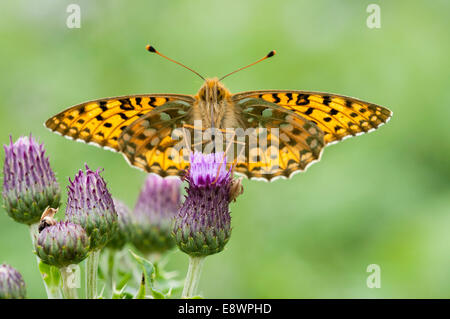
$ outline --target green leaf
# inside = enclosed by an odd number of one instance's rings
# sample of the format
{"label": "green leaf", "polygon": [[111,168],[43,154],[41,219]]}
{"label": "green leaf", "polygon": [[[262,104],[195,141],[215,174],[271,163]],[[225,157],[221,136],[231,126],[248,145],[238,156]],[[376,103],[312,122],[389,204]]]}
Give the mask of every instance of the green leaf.
{"label": "green leaf", "polygon": [[57,267],[46,264],[40,260],[39,265],[39,270],[41,274],[43,279],[47,285],[47,286],[51,287],[55,287],[59,286],[61,278],[61,275],[59,270]]}
{"label": "green leaf", "polygon": [[100,263],[99,262],[98,271],[98,279],[103,280],[105,280],[106,277],[104,272],[101,266],[100,267]]}
{"label": "green leaf", "polygon": [[146,283],[152,295],[155,299],[165,299],[166,297],[163,293],[155,289],[154,284],[155,268],[151,262],[142,257],[137,255],[129,249],[131,255],[132,255],[139,265],[141,266]]}
{"label": "green leaf", "polygon": [[124,273],[122,278],[118,284],[117,285],[117,289],[120,290],[125,287],[128,282],[132,277],[132,274],[130,273]]}
{"label": "green leaf", "polygon": [[135,299],[145,299],[146,286],[146,282],[144,273],[142,273],[142,276],[140,286],[138,291],[134,298]]}

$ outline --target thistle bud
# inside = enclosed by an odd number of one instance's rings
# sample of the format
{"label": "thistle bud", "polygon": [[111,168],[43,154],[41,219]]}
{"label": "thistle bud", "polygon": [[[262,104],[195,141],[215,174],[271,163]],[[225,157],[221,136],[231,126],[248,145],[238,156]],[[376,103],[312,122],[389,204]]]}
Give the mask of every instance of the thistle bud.
{"label": "thistle bud", "polygon": [[131,239],[132,233],[132,218],[130,209],[122,202],[114,198],[113,198],[115,209],[118,215],[118,227],[117,231],[113,236],[107,246],[112,249],[119,250],[123,248]]}
{"label": "thistle bud", "polygon": [[65,267],[72,264],[77,264],[86,258],[89,252],[89,239],[84,229],[79,225],[66,221],[64,222],[60,221],[44,228],[39,234],[35,243],[35,250],[37,255],[44,263],[55,266],[59,268]]}
{"label": "thistle bud", "polygon": [[0,267],[0,299],[22,299],[26,297],[26,288],[25,283],[21,274],[15,269],[9,265],[3,263]]}
{"label": "thistle bud", "polygon": [[86,164],[86,172],[80,171],[75,177],[73,181],[69,179],[70,184],[68,187],[68,199],[65,219],[71,222],[80,225],[84,228],[90,239],[90,246],[91,250],[100,250],[109,242],[113,235],[117,230],[117,222],[118,218],[111,195],[108,190],[105,182],[100,175],[99,170],[93,172]]}
{"label": "thistle bud", "polygon": [[154,253],[161,253],[176,246],[171,234],[171,229],[172,219],[176,214],[180,205],[180,187],[181,181],[177,178],[163,178],[157,175],[149,174],[141,190],[137,203],[133,212],[134,225],[133,228],[133,243],[138,250],[145,254]]}
{"label": "thistle bud", "polygon": [[229,203],[242,193],[242,187],[239,180],[233,181],[231,169],[227,169],[226,158],[223,153],[211,154],[205,155],[197,152],[191,155],[190,161],[191,163],[190,168],[185,177],[188,182],[187,195],[185,200],[175,219],[173,227],[173,235],[180,250],[192,256],[198,257],[210,255],[222,251],[229,239],[231,234],[231,218],[229,210]]}
{"label": "thistle bud", "polygon": [[54,173],[50,167],[49,160],[45,155],[45,150],[43,144],[38,144],[34,138],[30,135],[29,137],[20,137],[14,144],[11,139],[9,145],[4,145],[5,155],[3,170],[3,188],[2,195],[5,208],[9,216],[18,222],[30,225],[39,221],[41,214],[47,206],[58,208],[60,201],[60,189],[55,177]]}

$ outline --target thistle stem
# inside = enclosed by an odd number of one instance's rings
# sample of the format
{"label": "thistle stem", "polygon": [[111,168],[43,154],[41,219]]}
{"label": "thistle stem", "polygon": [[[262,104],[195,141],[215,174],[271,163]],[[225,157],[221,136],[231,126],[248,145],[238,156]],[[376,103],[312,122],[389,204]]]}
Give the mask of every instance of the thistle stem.
{"label": "thistle stem", "polygon": [[86,263],[86,298],[89,299],[96,299],[97,297],[97,278],[99,258],[100,254],[100,250],[93,250],[89,255],[87,258]]}
{"label": "thistle stem", "polygon": [[73,282],[71,282],[71,278],[73,274],[72,268],[70,266],[61,268],[60,269],[62,280],[62,286],[63,294],[65,299],[78,299],[77,291],[77,287],[73,286]]}
{"label": "thistle stem", "polygon": [[[54,284],[49,285],[47,284],[45,276],[40,270],[39,263],[40,265],[40,258],[36,255],[37,265],[42,278],[44,287],[46,291],[48,299],[62,299],[61,291],[60,290],[59,285],[52,285]],[[29,226],[29,229],[31,237],[33,249],[34,249],[35,244],[35,240],[39,233],[38,231],[39,223],[34,223]]]}
{"label": "thistle stem", "polygon": [[110,249],[108,249],[108,257],[107,255],[108,261],[108,285],[110,290],[112,295],[114,292],[113,285],[114,287],[114,272],[115,262],[116,250]]}
{"label": "thistle stem", "polygon": [[182,294],[182,298],[191,298],[195,296],[200,278],[201,273],[205,257],[199,257],[189,256],[189,262],[188,271],[186,276],[184,288]]}

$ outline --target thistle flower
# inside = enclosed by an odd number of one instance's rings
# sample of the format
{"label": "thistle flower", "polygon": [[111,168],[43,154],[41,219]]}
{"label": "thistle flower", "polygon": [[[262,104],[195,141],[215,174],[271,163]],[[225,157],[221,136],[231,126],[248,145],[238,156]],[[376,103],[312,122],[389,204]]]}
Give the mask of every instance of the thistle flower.
{"label": "thistle flower", "polygon": [[117,230],[117,222],[118,218],[111,195],[108,190],[105,182],[101,176],[99,170],[94,172],[86,165],[86,172],[80,171],[75,177],[73,181],[69,179],[70,184],[68,187],[68,200],[66,210],[66,220],[80,225],[84,228],[90,239],[90,250],[100,250],[109,242],[113,235]]}
{"label": "thistle flower", "polygon": [[25,283],[21,274],[15,269],[9,265],[3,263],[0,267],[0,299],[21,299],[25,298],[26,294],[26,288]]}
{"label": "thistle flower", "polygon": [[115,233],[110,241],[107,246],[110,248],[118,250],[122,249],[130,240],[132,235],[132,216],[129,208],[122,202],[114,198],[113,198],[115,209],[118,215],[118,229],[116,233]]}
{"label": "thistle flower", "polygon": [[66,222],[60,221],[52,225],[45,227],[39,234],[35,243],[35,250],[37,255],[44,263],[55,266],[59,268],[65,267],[72,264],[78,264],[87,257],[89,250],[89,239],[84,229],[80,225],[65,221]]}
{"label": "thistle flower", "polygon": [[29,137],[20,137],[14,144],[11,137],[9,145],[4,145],[5,157],[3,171],[3,188],[2,195],[5,208],[9,216],[18,222],[30,225],[39,221],[41,214],[47,206],[58,208],[60,201],[60,189],[53,172],[50,167],[49,160],[45,155],[45,150],[43,144],[38,144],[34,138],[30,135]]}
{"label": "thistle flower", "polygon": [[175,246],[175,243],[171,235],[171,227],[172,219],[176,214],[180,205],[180,188],[181,180],[172,178],[165,179],[157,175],[149,174],[141,190],[137,203],[133,212],[134,224],[133,239],[133,243],[138,250],[145,254],[154,253],[161,253]]}
{"label": "thistle flower", "polygon": [[185,177],[189,184],[186,198],[181,208],[175,218],[173,229],[173,235],[176,239],[176,243],[181,250],[191,256],[198,257],[210,255],[222,251],[229,239],[231,234],[231,218],[229,210],[229,202],[235,199],[238,195],[242,193],[242,187],[239,180],[232,180],[232,170],[226,168],[227,163],[226,158],[223,153],[210,154],[206,155],[197,152],[191,155],[190,164],[190,168]]}

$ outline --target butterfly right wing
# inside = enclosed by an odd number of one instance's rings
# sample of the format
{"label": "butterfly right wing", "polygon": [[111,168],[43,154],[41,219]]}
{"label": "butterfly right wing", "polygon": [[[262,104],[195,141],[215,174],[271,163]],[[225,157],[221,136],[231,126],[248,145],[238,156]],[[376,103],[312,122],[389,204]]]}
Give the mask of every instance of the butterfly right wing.
{"label": "butterfly right wing", "polygon": [[193,104],[195,100],[191,95],[172,94],[145,94],[143,95],[134,95],[108,98],[90,101],[71,107],[47,120],[45,126],[51,130],[63,136],[120,152],[118,141],[123,131],[132,123],[149,112],[169,102],[179,101],[189,105]]}
{"label": "butterfly right wing", "polygon": [[246,129],[246,143],[239,143],[239,138],[236,138],[233,147],[233,156],[226,155],[230,158],[234,157],[236,161],[235,171],[244,175],[251,179],[274,180],[278,178],[289,178],[296,172],[305,170],[312,163],[319,160],[324,146],[324,132],[314,123],[297,114],[293,111],[283,108],[276,104],[257,98],[250,98],[235,103],[240,110],[239,126]]}

